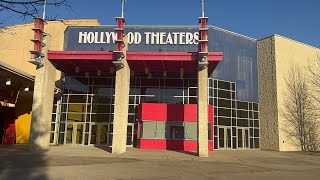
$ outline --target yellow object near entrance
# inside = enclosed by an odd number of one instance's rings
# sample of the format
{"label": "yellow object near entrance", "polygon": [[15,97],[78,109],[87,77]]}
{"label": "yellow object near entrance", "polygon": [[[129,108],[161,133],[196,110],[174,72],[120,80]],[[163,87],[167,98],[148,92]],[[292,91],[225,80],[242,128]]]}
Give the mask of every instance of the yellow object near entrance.
{"label": "yellow object near entrance", "polygon": [[32,113],[31,114],[32,106],[33,92],[20,92],[19,95],[18,99],[15,106],[16,116],[15,126],[16,130],[16,144],[23,144],[28,143],[30,133],[30,129]]}
{"label": "yellow object near entrance", "polygon": [[31,116],[32,116],[31,112],[30,114],[25,113],[27,114],[20,115],[16,121],[15,123],[16,131],[16,144],[24,144],[28,143],[30,132]]}

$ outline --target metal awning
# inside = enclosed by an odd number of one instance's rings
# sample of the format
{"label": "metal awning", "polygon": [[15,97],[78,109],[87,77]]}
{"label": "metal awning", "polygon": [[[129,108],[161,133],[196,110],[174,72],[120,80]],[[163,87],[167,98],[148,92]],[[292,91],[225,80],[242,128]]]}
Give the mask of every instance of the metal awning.
{"label": "metal awning", "polygon": [[[179,73],[183,67],[184,73],[193,73],[197,72],[198,54],[197,52],[127,52],[127,56],[126,58],[131,70],[138,73],[143,73],[147,68],[149,73],[159,73],[165,71],[169,73]],[[48,51],[48,58],[53,64],[57,69],[65,73],[74,73],[76,67],[79,67],[80,72],[94,72],[99,70],[104,71],[109,71],[110,67],[114,67],[112,61],[116,60],[113,52],[103,51]],[[209,52],[208,55],[209,69],[209,73],[211,73],[223,58],[223,52]]]}

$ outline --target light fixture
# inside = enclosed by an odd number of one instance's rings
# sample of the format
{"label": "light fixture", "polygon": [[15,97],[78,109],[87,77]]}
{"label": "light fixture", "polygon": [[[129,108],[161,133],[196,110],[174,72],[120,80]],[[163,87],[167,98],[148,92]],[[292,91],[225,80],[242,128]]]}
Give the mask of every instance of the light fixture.
{"label": "light fixture", "polygon": [[24,88],[24,91],[28,92],[30,90],[28,86]]}
{"label": "light fixture", "polygon": [[115,71],[115,68],[114,67],[110,67],[110,72],[112,75]]}
{"label": "light fixture", "polygon": [[167,71],[163,71],[163,77],[167,77]]}
{"label": "light fixture", "polygon": [[206,62],[207,60],[207,56],[203,56],[201,59],[202,62]]}
{"label": "light fixture", "polygon": [[80,71],[80,70],[79,66],[76,66],[75,69],[75,73],[79,73]]}
{"label": "light fixture", "polygon": [[101,70],[98,70],[97,72],[97,76],[100,77],[101,75]]}
{"label": "light fixture", "polygon": [[183,79],[184,73],[184,68],[180,68],[180,79]]}
{"label": "light fixture", "polygon": [[12,85],[11,84],[11,78],[7,78],[6,81],[5,85],[6,84],[8,86]]}
{"label": "light fixture", "polygon": [[87,72],[85,72],[85,78],[89,78],[89,73]]}

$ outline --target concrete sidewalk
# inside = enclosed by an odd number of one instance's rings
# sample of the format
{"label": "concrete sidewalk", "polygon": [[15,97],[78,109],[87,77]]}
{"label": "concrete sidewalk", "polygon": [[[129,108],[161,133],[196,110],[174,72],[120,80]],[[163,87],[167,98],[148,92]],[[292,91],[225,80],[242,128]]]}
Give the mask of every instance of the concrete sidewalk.
{"label": "concrete sidewalk", "polygon": [[281,179],[320,179],[320,156],[297,152],[275,152],[254,150],[240,151],[217,151],[210,153],[210,158],[198,158],[191,153],[187,153],[170,151],[161,151],[141,150],[132,148],[128,148],[127,153],[120,155],[112,155],[103,149],[94,147],[86,147],[62,146],[52,147],[49,151],[41,153],[29,153],[25,146],[0,146],[0,179],[264,179],[268,180]]}

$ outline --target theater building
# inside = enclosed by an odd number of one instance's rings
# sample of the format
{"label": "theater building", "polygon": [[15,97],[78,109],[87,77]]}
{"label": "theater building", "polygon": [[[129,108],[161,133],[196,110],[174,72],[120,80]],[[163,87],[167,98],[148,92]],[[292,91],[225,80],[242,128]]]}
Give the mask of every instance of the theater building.
{"label": "theater building", "polygon": [[[55,68],[63,72],[64,76],[61,80],[61,91],[55,96],[55,100],[50,137],[50,144],[79,145],[99,145],[114,146],[117,113],[123,114],[122,119],[126,123],[126,146],[136,147],[146,149],[197,150],[197,108],[199,104],[199,96],[206,92],[205,102],[207,125],[206,141],[209,151],[215,149],[259,149],[258,85],[257,72],[257,49],[256,42],[252,39],[213,27],[200,24],[200,26],[180,27],[161,26],[157,27],[147,26],[128,26],[124,28],[127,44],[123,47],[127,49],[125,57],[129,68],[126,75],[121,75],[117,72],[125,69],[121,63],[116,61],[118,54],[118,44],[122,39],[118,35],[123,30],[118,18],[118,27],[110,26],[86,27],[68,27],[65,32],[63,51],[55,51],[51,48],[48,52],[48,58]],[[208,64],[203,66],[208,70],[200,79],[199,71],[202,62],[198,63],[201,53],[207,53]],[[119,108],[122,108],[117,112],[117,94],[121,96]],[[117,93],[117,83],[121,84],[118,90],[123,92]],[[208,34],[208,39],[202,35],[203,31]],[[128,86],[128,94],[123,90]],[[207,44],[206,48],[200,49]]]}
{"label": "theater building", "polygon": [[[33,149],[46,149],[49,145],[96,146],[112,147],[113,153],[123,153],[127,147],[146,149],[197,151],[204,156],[209,151],[247,149],[291,150],[295,149],[282,132],[280,125],[281,118],[278,112],[280,96],[275,99],[271,94],[282,90],[276,84],[286,72],[285,68],[274,70],[270,64],[289,63],[280,53],[290,53],[292,47],[304,47],[300,54],[308,52],[308,57],[313,57],[318,49],[277,35],[258,40],[209,25],[206,18],[201,18],[198,26],[124,26],[123,18],[117,18],[116,26],[104,26],[93,20],[72,20],[64,22],[51,21],[43,29],[42,19],[37,19],[24,29],[32,41],[26,46],[32,53],[31,63],[24,62],[34,76],[32,116],[29,145]],[[282,44],[283,49],[275,49],[277,43]],[[271,82],[272,74],[276,74],[278,78]],[[268,93],[269,87],[274,87],[273,92]],[[42,38],[46,31],[47,37]]]}

